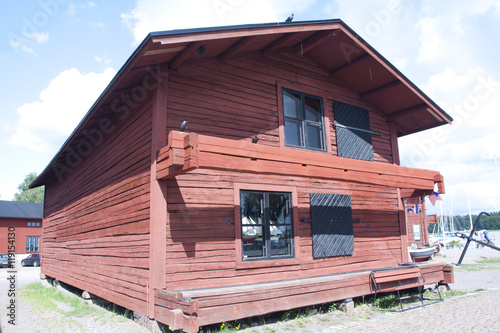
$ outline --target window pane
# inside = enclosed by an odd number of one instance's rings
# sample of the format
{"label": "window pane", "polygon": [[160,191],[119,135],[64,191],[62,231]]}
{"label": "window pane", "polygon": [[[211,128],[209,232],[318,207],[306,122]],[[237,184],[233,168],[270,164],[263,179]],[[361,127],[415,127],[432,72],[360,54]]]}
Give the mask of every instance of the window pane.
{"label": "window pane", "polygon": [[286,145],[297,146],[303,146],[302,142],[301,123],[300,121],[291,120],[289,119],[285,119],[285,143]]}
{"label": "window pane", "polygon": [[[293,234],[291,225],[283,225],[278,227],[274,226],[278,232],[274,232],[278,235],[273,236],[271,231],[270,245],[271,247],[271,256],[287,256],[292,255],[292,248]],[[270,227],[273,228],[273,226]]]}
{"label": "window pane", "polygon": [[306,120],[308,120],[320,123],[322,122],[321,115],[321,105],[319,100],[315,98],[307,96],[305,96],[305,108]]}
{"label": "window pane", "polygon": [[307,123],[306,125],[307,139],[307,148],[322,149],[324,149],[323,144],[322,146],[323,140],[322,128],[321,126],[317,124]]}
{"label": "window pane", "polygon": [[264,248],[265,244],[262,225],[264,214],[264,195],[261,193],[241,192],[240,196],[242,236],[242,250],[244,258],[262,257],[265,255]]}
{"label": "window pane", "polygon": [[290,194],[270,193],[269,196],[269,213],[271,226],[281,224],[291,224],[291,201]]}
{"label": "window pane", "polygon": [[288,117],[296,119],[300,119],[302,118],[300,110],[301,110],[301,104],[300,95],[298,94],[293,93],[285,91],[283,91],[283,105],[284,113],[285,117]]}

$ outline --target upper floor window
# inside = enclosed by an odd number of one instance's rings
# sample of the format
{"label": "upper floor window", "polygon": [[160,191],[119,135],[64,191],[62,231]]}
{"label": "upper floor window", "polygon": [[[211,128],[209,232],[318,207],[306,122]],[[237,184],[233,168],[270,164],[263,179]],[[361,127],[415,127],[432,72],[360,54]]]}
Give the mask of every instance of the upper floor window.
{"label": "upper floor window", "polygon": [[316,150],[326,151],[324,130],[323,111],[322,100],[317,97],[303,93],[298,92],[287,89],[283,89],[282,93],[283,99],[284,128],[285,136],[285,145],[290,146]]}
{"label": "upper floor window", "polygon": [[39,222],[28,222],[28,225],[26,226],[31,227],[40,227],[41,225],[41,223]]}
{"label": "upper floor window", "polygon": [[241,230],[242,252],[243,260],[255,260],[289,258],[294,257],[293,242],[293,221],[291,193],[268,192],[252,191],[241,191],[240,196],[241,218]]}

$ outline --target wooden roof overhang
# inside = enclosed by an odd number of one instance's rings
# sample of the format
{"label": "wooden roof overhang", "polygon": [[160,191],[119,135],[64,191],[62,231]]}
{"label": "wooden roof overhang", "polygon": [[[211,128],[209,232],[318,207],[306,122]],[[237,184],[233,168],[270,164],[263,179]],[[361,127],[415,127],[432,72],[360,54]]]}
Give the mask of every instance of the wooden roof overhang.
{"label": "wooden roof overhang", "polygon": [[[337,85],[348,88],[387,117],[395,126],[398,136],[402,136],[450,123],[453,119],[447,114],[399,71],[344,23],[340,20],[325,20],[304,22],[261,24],[167,31],[150,33],[122,67],[47,167],[29,187],[36,187],[46,184],[50,179],[59,178],[72,167],[67,164],[69,154],[76,149],[78,144],[87,138],[85,133],[98,127],[103,118],[116,116],[115,103],[121,100],[123,94],[145,86],[145,79],[162,75],[182,67],[204,62],[227,62],[238,57],[266,56],[284,51],[291,52],[297,57],[306,57],[317,65],[318,71]],[[167,68],[166,73],[161,72],[160,68]]]}

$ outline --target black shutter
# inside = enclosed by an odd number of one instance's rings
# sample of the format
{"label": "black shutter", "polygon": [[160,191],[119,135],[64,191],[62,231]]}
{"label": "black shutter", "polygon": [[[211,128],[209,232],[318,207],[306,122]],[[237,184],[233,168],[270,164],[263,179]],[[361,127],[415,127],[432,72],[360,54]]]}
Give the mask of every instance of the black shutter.
{"label": "black shutter", "polygon": [[351,198],[349,195],[310,193],[312,227],[313,257],[316,258],[345,255],[352,255],[354,248],[352,219],[351,202]]}
{"label": "black shutter", "polygon": [[[370,133],[338,126],[336,126],[336,131],[338,156],[363,160],[374,161],[371,135]],[[368,131],[370,131],[369,115],[367,110],[340,102],[336,101],[334,103],[334,114],[335,122],[341,125]]]}

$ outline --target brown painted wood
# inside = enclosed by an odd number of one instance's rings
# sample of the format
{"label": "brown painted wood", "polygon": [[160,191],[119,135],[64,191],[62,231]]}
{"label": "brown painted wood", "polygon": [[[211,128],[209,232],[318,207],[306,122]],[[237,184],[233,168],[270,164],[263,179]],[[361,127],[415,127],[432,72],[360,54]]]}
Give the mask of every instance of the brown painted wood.
{"label": "brown painted wood", "polygon": [[312,49],[319,46],[331,38],[335,36],[336,29],[332,31],[323,31],[316,33],[304,41],[300,43],[293,48],[294,53],[298,56],[302,56],[308,52]]}

